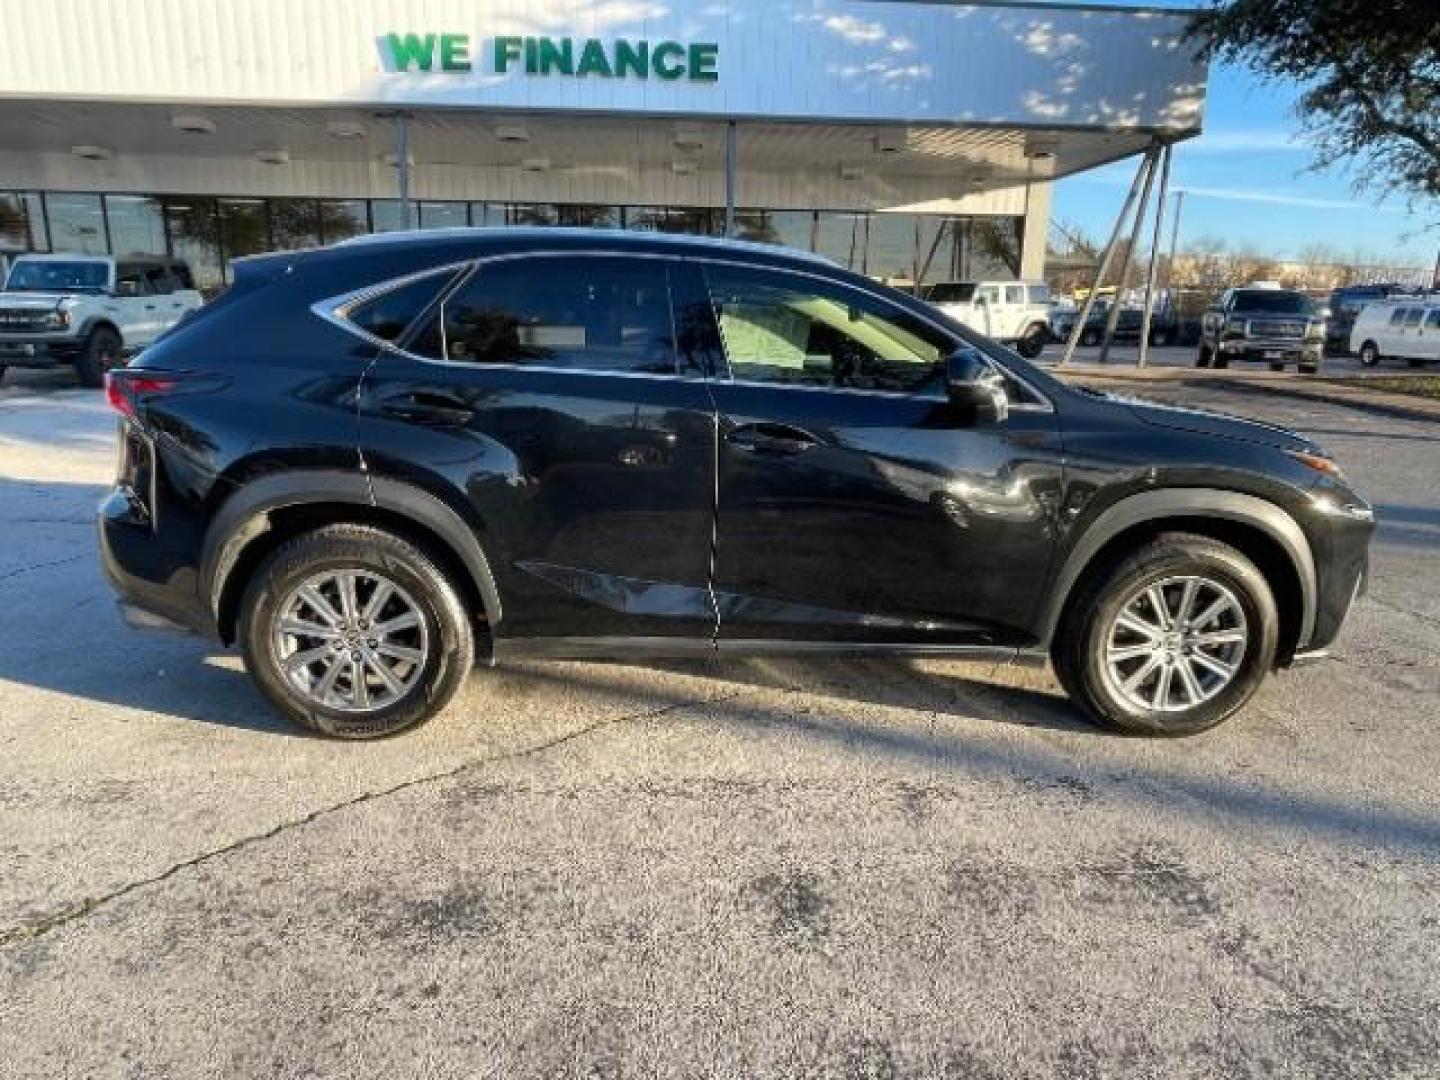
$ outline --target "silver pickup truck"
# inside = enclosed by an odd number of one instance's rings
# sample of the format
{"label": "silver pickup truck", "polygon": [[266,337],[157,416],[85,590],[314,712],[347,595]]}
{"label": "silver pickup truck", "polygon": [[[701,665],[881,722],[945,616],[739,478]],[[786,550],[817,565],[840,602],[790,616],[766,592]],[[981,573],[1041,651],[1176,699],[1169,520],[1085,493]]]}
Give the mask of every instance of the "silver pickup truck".
{"label": "silver pickup truck", "polygon": [[84,386],[99,387],[108,369],[122,364],[127,356],[142,349],[201,306],[203,299],[195,287],[189,267],[181,260],[157,256],[49,255],[26,254],[13,258],[0,295],[0,377],[8,367],[49,367],[72,364]]}

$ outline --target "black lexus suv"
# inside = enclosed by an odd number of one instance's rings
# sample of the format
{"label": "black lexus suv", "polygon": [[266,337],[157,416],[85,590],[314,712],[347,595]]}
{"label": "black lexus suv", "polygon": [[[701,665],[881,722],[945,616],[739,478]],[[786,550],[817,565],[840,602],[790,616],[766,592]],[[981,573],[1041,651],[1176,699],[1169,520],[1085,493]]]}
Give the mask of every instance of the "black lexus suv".
{"label": "black lexus suv", "polygon": [[1270,670],[1324,652],[1365,580],[1372,513],[1324,452],[1304,437],[1262,424],[1072,389],[916,300],[814,257],[776,248],[693,238],[578,230],[460,230],[371,237],[326,249],[239,259],[229,291],[110,377],[107,395],[121,417],[119,475],[98,516],[103,563],[132,624],[178,624],[241,648],[252,676],[277,709],[302,724],[344,738],[392,734],[431,717],[456,695],[476,659],[795,653],[934,655],[1052,661],[1068,693],[1093,715],[1129,731],[1181,735],[1213,726],[1244,704]]}

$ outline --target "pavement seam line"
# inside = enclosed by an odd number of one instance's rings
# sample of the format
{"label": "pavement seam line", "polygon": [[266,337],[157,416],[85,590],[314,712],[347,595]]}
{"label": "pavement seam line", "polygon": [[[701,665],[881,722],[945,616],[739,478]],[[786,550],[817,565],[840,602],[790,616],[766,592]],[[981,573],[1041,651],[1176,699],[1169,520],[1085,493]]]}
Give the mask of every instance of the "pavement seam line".
{"label": "pavement seam line", "polygon": [[675,712],[731,700],[742,694],[737,690],[726,694],[669,704],[640,712],[603,720],[525,749],[485,757],[471,758],[444,770],[408,779],[382,789],[363,792],[348,799],[315,809],[299,817],[283,821],[261,832],[247,835],[173,864],[151,876],[127,883],[97,897],[90,897],[38,919],[0,932],[0,949],[37,939],[69,923],[85,918],[104,907],[137,891],[166,881],[183,871],[264,842],[337,813],[433,783],[454,778],[470,770],[497,763],[520,760],[547,752],[604,729],[624,724],[656,719]]}
{"label": "pavement seam line", "polygon": [[56,560],[31,564],[7,571],[0,575],[0,582],[27,573],[70,563],[89,557],[87,553],[82,553]]}

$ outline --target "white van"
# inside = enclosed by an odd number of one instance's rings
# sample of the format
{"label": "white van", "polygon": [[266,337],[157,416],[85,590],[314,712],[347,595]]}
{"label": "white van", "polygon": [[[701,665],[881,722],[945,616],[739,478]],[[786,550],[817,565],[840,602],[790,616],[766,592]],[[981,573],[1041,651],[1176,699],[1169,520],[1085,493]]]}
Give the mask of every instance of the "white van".
{"label": "white van", "polygon": [[1366,305],[1356,318],[1351,330],[1350,347],[1364,366],[1375,366],[1384,358],[1404,359],[1413,367],[1423,366],[1426,362],[1440,360],[1440,295],[1427,297],[1394,298]]}

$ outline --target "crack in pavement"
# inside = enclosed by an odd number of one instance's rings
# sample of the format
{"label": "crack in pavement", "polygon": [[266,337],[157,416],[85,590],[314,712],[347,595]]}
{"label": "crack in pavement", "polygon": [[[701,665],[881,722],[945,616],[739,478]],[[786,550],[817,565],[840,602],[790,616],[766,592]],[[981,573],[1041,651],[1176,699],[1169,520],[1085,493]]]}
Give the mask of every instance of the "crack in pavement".
{"label": "crack in pavement", "polygon": [[89,553],[82,553],[56,560],[31,564],[0,573],[0,582],[30,572],[67,564],[89,557]]}
{"label": "crack in pavement", "polygon": [[736,691],[684,702],[675,702],[644,711],[603,720],[528,748],[489,756],[469,758],[444,770],[408,779],[378,790],[367,791],[332,804],[315,809],[299,817],[283,821],[264,831],[247,835],[173,864],[151,876],[126,883],[102,895],[87,898],[38,919],[0,931],[0,948],[6,948],[36,939],[72,922],[87,917],[104,907],[137,891],[163,882],[184,871],[259,844],[337,813],[423,786],[456,777],[469,770],[500,762],[520,760],[547,752],[604,729],[634,722],[655,719],[678,711],[711,705],[739,697],[743,691]]}

